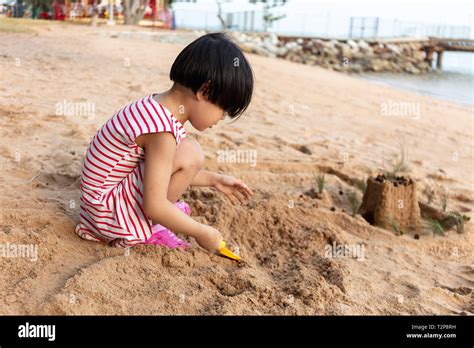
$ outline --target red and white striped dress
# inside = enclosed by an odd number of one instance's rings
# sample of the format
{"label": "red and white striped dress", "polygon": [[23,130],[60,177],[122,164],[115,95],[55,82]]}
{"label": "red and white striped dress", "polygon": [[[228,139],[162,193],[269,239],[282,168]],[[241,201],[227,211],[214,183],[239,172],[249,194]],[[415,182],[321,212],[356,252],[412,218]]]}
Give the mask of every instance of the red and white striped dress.
{"label": "red and white striped dress", "polygon": [[109,119],[93,138],[87,150],[82,171],[81,186],[80,222],[76,227],[75,232],[81,237],[88,240],[107,242],[111,245],[119,247],[128,247],[145,242],[152,234],[152,221],[145,215],[142,203],[143,194],[144,150],[135,143],[135,138],[143,134],[162,132],[170,132],[175,136],[177,147],[181,140],[186,137],[186,132],[182,125],[169,110],[165,108],[150,95],[126,106]]}

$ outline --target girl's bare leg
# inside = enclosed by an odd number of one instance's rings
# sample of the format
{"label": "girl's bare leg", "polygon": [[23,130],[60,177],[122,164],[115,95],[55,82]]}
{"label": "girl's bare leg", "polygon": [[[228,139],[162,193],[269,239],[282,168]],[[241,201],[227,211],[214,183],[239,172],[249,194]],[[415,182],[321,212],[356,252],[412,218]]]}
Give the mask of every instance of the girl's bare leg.
{"label": "girl's bare leg", "polygon": [[[178,148],[177,148],[173,163],[173,170],[171,176],[170,183],[168,187],[168,199],[171,203],[175,203],[184,192],[190,186],[193,179],[203,166],[204,164],[205,157],[200,145],[197,141],[191,138],[184,138],[179,144]],[[154,220],[152,224],[157,224]]]}
{"label": "girl's bare leg", "polygon": [[168,189],[168,194],[167,199],[174,204],[190,185],[194,177],[203,167],[205,158],[204,154],[198,142],[191,138],[185,138],[180,143],[176,152],[173,164],[173,169]]}
{"label": "girl's bare leg", "polygon": [[199,171],[203,168],[205,157],[203,152],[198,142],[191,138],[185,138],[180,143],[177,149],[173,165],[173,170],[168,189],[168,200],[174,204],[190,185],[193,179]]}
{"label": "girl's bare leg", "polygon": [[[168,199],[171,203],[175,203],[184,192],[190,186],[193,179],[203,166],[205,157],[200,145],[197,141],[191,138],[184,138],[179,144],[178,148],[177,148],[173,163],[173,170],[171,176],[170,183],[168,187]],[[152,221],[154,225],[156,222]]]}

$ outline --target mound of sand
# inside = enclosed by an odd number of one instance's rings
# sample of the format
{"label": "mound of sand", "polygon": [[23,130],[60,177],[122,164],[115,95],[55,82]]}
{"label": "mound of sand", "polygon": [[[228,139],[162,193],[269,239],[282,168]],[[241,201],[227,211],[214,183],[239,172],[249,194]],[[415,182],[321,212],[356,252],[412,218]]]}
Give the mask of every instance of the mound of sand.
{"label": "mound of sand", "polygon": [[[472,215],[472,110],[466,107],[371,84],[362,80],[313,67],[249,55],[257,80],[255,98],[247,114],[238,122],[198,134],[188,127],[206,151],[208,169],[222,171],[244,179],[256,194],[248,206],[234,206],[210,188],[190,189],[183,198],[192,206],[192,216],[219,229],[231,244],[238,247],[245,265],[205,252],[194,244],[188,252],[143,245],[126,251],[79,239],[72,231],[78,219],[80,169],[85,150],[97,128],[116,110],[129,101],[168,88],[167,71],[183,44],[155,42],[149,35],[142,38],[113,35],[108,30],[123,30],[50,24],[25,33],[0,33],[3,48],[0,63],[1,181],[0,245],[36,245],[37,259],[25,257],[0,257],[0,314],[408,314],[454,314],[474,312],[473,295],[474,274],[472,225],[468,224],[463,235],[450,230],[444,237],[423,233],[418,239],[369,225],[360,215],[351,216],[351,193],[362,199],[362,194],[350,183],[376,173],[386,154],[395,151],[401,138],[410,150],[410,175],[418,183],[420,199],[426,199],[420,191],[429,183],[449,188],[449,207]],[[380,105],[388,100],[420,102],[422,113],[419,120],[381,117]],[[57,115],[55,109],[62,101],[95,103],[95,117]],[[257,151],[256,165],[218,161],[218,150]],[[315,194],[317,173],[326,173],[326,186],[323,195]]]}

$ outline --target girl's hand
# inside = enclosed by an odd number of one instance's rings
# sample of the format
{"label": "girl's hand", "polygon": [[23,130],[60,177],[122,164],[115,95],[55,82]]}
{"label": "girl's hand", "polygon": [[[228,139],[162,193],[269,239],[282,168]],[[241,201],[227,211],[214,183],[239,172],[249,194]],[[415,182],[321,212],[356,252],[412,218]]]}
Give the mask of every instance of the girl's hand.
{"label": "girl's hand", "polygon": [[244,183],[240,180],[232,176],[222,174],[218,174],[214,182],[213,187],[224,194],[234,205],[237,202],[244,204],[250,199],[253,193],[249,187]]}
{"label": "girl's hand", "polygon": [[201,229],[199,234],[195,236],[196,242],[203,248],[210,252],[214,252],[219,250],[221,241],[224,239],[220,232],[216,229],[210,226],[202,224]]}

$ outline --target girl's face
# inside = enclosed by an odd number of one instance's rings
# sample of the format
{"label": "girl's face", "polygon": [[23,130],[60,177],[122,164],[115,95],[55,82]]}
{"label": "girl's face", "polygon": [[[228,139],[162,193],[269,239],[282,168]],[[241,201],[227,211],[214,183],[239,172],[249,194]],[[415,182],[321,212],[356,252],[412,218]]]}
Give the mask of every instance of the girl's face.
{"label": "girl's face", "polygon": [[225,113],[223,109],[216,105],[206,100],[206,98],[202,95],[201,91],[198,91],[196,100],[189,115],[189,120],[193,127],[200,131],[202,131],[215,125],[220,121],[225,118]]}

